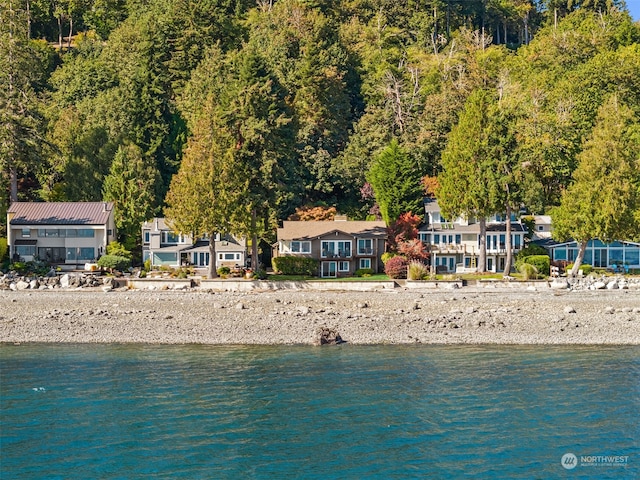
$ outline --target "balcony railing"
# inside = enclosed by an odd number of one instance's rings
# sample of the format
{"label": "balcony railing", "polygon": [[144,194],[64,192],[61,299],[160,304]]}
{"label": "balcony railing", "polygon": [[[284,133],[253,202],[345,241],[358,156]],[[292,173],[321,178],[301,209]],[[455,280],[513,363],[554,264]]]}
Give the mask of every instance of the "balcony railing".
{"label": "balcony railing", "polygon": [[351,251],[346,251],[340,250],[336,252],[334,251],[329,251],[323,250],[320,257],[325,258],[337,259],[346,258],[351,258]]}

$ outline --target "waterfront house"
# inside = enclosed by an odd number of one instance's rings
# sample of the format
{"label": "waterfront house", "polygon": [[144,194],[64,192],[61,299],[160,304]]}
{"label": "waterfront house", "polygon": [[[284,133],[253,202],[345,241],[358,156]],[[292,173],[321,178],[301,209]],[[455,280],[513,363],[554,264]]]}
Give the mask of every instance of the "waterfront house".
{"label": "waterfront house", "polygon": [[300,256],[317,259],[319,263],[319,276],[327,278],[351,276],[359,269],[370,269],[375,273],[382,272],[384,268],[380,257],[384,253],[387,236],[386,224],[382,221],[350,221],[344,216],[336,216],[333,221],[284,221],[282,227],[277,230],[277,247],[274,251],[274,256]]}
{"label": "waterfront house", "polygon": [[[640,269],[640,243],[628,241],[617,241],[606,243],[597,239],[593,239],[588,242],[584,257],[582,264],[587,264],[597,268],[605,268],[617,272],[627,272],[631,269],[635,270]],[[554,263],[567,265],[575,262],[579,249],[579,245],[577,241],[560,242],[548,241],[541,244],[549,251],[550,258]]]}
{"label": "waterfront house", "polygon": [[65,268],[74,268],[94,261],[105,253],[107,244],[116,239],[113,206],[113,202],[14,202],[7,211],[7,226],[9,251],[13,261],[31,261],[37,259]]}
{"label": "waterfront house", "polygon": [[[588,243],[582,263],[597,268],[603,268],[619,272],[627,272],[632,269],[640,269],[640,243],[631,241],[622,241],[604,242],[598,239],[592,239]],[[535,232],[532,238],[532,242],[543,247],[549,252],[550,260],[558,266],[573,264],[578,254],[579,246],[578,242],[571,240],[563,242],[555,241],[552,237],[553,225],[549,216],[535,216]]]}
{"label": "waterfront house", "polygon": [[[174,231],[163,218],[155,218],[142,224],[142,254],[143,261],[149,260],[154,267],[165,266],[175,268],[184,265],[190,265],[200,268],[207,268],[210,262],[209,239],[205,237],[194,239],[189,235]],[[240,268],[245,266],[247,255],[246,242],[244,238],[239,239],[231,235],[218,235],[216,239],[216,269],[225,266],[232,268]]]}
{"label": "waterfront house", "polygon": [[[438,272],[449,273],[464,273],[477,271],[478,265],[480,238],[480,226],[476,219],[466,219],[461,217],[453,220],[447,219],[442,215],[437,200],[433,198],[426,198],[424,202],[425,210],[425,222],[418,228],[418,237],[427,247],[430,253],[431,264]],[[504,268],[506,257],[506,219],[504,215],[494,215],[486,219],[486,270],[492,272],[501,272]],[[526,227],[512,215],[511,221],[512,251],[514,255],[524,247],[524,237],[527,232]]]}

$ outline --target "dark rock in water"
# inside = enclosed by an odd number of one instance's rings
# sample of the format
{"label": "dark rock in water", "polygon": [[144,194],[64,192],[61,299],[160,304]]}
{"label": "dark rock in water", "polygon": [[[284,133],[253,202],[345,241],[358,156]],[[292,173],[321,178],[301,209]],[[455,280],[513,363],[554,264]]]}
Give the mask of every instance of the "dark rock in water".
{"label": "dark rock in water", "polygon": [[319,345],[333,345],[340,344],[345,342],[336,330],[326,327],[322,327],[319,331]]}

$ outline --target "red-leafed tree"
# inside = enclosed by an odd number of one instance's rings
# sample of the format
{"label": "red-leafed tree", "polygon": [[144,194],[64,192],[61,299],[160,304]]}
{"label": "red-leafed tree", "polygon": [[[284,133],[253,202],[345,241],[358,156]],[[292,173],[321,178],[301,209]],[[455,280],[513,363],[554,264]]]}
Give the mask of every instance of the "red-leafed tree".
{"label": "red-leafed tree", "polygon": [[423,261],[429,258],[429,254],[423,244],[418,238],[418,227],[422,221],[421,217],[410,212],[405,212],[394,222],[388,228],[389,250],[405,257],[410,260],[418,260]]}
{"label": "red-leafed tree", "polygon": [[288,220],[307,221],[331,221],[335,218],[337,211],[335,207],[313,206],[298,207],[293,214],[289,216]]}

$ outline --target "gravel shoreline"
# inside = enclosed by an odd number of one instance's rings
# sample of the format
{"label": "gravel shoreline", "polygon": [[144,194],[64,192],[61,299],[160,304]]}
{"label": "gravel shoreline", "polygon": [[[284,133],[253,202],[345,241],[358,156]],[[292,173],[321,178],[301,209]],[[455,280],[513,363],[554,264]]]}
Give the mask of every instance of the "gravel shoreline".
{"label": "gravel shoreline", "polygon": [[599,344],[640,345],[640,296],[637,291],[517,291],[466,287],[456,291],[420,291],[398,288],[391,291],[357,292],[270,291],[239,293],[235,292],[215,293],[199,291],[152,291],[133,290],[104,292],[100,290],[0,291],[0,343],[46,342],[77,343],[219,344],[318,344],[321,328],[332,328],[349,344]]}

